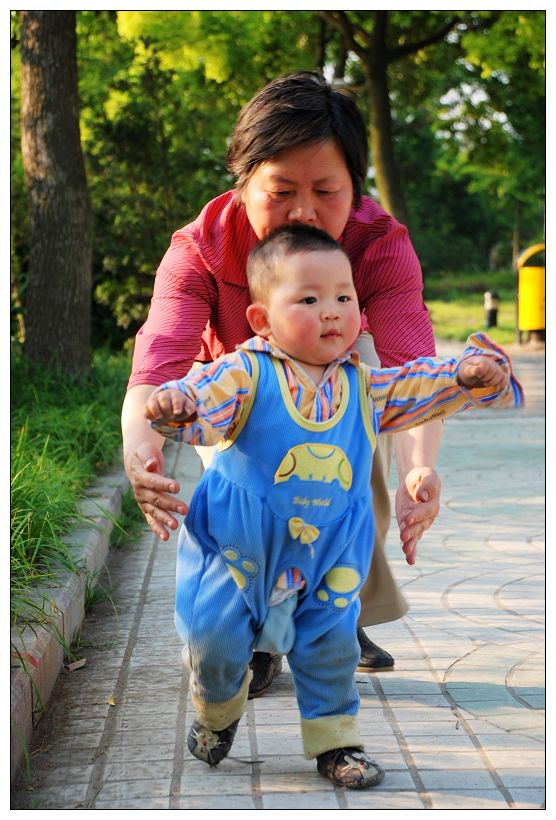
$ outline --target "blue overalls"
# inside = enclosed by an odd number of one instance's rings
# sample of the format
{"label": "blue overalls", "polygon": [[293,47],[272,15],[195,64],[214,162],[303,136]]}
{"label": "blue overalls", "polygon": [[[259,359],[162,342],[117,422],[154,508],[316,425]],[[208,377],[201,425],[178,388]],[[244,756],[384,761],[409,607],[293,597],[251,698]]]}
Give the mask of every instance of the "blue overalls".
{"label": "blue overalls", "polygon": [[[245,678],[252,651],[269,612],[269,598],[278,578],[292,567],[300,571],[307,583],[296,598],[291,647],[284,647],[295,684],[307,757],[347,745],[361,745],[354,721],[360,703],[353,676],[361,652],[355,635],[360,606],[358,592],[370,568],[374,530],[370,488],[372,453],[376,439],[369,413],[362,372],[352,364],[341,366],[342,400],[335,416],[324,422],[313,422],[300,415],[292,401],[281,362],[264,353],[252,353],[254,389],[234,435],[220,448],[198,484],[180,534],[177,560],[176,626],[189,651],[194,705],[210,715],[211,705],[229,721],[225,703],[232,702],[235,720],[242,713],[246,694]],[[328,730],[343,741],[329,745]]]}

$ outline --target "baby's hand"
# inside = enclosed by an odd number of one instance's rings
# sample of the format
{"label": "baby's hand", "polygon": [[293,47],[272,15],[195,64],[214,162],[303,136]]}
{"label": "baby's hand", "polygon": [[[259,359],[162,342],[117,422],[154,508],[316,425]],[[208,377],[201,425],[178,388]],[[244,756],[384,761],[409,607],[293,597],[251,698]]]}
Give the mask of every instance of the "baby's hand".
{"label": "baby's hand", "polygon": [[503,390],[507,385],[509,381],[509,374],[505,368],[497,363],[492,357],[480,355],[467,357],[460,363],[458,370],[458,382],[463,386],[469,389],[485,387],[491,387],[499,391]]}
{"label": "baby's hand", "polygon": [[147,419],[154,421],[178,421],[185,420],[196,414],[196,407],[195,402],[179,390],[175,389],[165,389],[156,392],[151,395],[147,401],[144,414]]}

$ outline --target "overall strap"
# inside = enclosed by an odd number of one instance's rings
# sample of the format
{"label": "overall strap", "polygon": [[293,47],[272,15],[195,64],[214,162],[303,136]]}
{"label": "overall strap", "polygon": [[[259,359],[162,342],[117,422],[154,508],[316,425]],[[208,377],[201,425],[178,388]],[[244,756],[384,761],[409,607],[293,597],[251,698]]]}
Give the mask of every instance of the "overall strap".
{"label": "overall strap", "polygon": [[375,432],[369,401],[367,394],[364,369],[357,367],[358,387],[361,415],[365,430],[373,452],[375,451],[377,442],[377,433]]}
{"label": "overall strap", "polygon": [[232,432],[229,438],[224,441],[220,441],[216,446],[219,451],[223,451],[229,448],[236,440],[247,421],[253,407],[258,386],[259,380],[259,362],[256,354],[251,351],[243,350],[242,352],[248,357],[251,363],[252,373],[252,390],[243,407],[240,420]]}

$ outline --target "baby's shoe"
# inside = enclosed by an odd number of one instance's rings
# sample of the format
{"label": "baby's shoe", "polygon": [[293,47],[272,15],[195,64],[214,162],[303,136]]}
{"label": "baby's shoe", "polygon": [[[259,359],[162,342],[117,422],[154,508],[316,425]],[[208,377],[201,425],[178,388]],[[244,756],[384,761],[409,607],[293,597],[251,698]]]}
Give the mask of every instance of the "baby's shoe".
{"label": "baby's shoe", "polygon": [[377,785],[383,780],[385,773],[379,765],[373,761],[362,751],[356,748],[340,748],[325,752],[317,756],[317,768],[320,774],[328,778],[336,785],[352,789],[363,789],[372,787]]}
{"label": "baby's shoe", "polygon": [[195,720],[190,730],[187,741],[187,745],[191,753],[211,766],[215,766],[228,755],[233,742],[239,721],[237,720],[225,729],[217,731],[208,729]]}

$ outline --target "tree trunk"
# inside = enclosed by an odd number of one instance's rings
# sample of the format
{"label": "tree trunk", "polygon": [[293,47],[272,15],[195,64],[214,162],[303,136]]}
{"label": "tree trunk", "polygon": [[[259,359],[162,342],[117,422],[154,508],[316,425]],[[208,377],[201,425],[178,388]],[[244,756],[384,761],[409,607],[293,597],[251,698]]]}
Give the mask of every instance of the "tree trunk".
{"label": "tree trunk", "polygon": [[[371,161],[375,171],[375,177],[380,203],[384,209],[405,225],[408,225],[408,213],[400,181],[400,177],[394,157],[392,131],[392,122],[388,83],[388,63],[386,51],[386,39],[385,28],[387,12],[375,12],[377,19],[375,27],[373,47],[367,53],[367,58],[363,63],[368,91],[370,123],[370,141]],[[384,29],[380,24],[380,15],[384,15]]]}
{"label": "tree trunk", "polygon": [[21,131],[23,164],[29,197],[30,217],[30,251],[25,323],[26,327],[25,353],[30,361],[44,365],[59,363],[64,373],[71,375],[83,374],[90,369],[91,359],[90,327],[91,323],[92,257],[91,212],[79,131],[75,15],[74,11],[21,11]]}
{"label": "tree trunk", "polygon": [[319,17],[317,22],[318,24],[318,34],[316,58],[316,64],[320,72],[324,72],[326,49],[326,25],[323,18]]}

